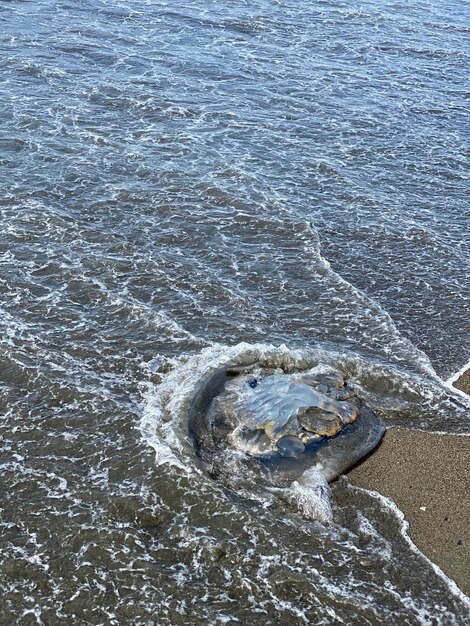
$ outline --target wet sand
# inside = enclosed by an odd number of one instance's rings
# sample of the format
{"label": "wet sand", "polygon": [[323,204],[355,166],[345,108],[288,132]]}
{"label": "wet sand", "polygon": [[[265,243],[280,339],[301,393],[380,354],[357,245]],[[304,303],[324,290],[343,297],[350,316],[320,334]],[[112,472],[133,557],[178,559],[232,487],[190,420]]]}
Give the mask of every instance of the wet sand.
{"label": "wet sand", "polygon": [[[387,431],[380,447],[364,462],[349,473],[348,478],[352,484],[376,491],[392,499],[402,511],[409,524],[409,535],[417,547],[455,581],[463,592],[470,596],[470,437],[429,433],[413,430],[392,428]],[[454,385],[470,395],[470,371],[467,371]]]}

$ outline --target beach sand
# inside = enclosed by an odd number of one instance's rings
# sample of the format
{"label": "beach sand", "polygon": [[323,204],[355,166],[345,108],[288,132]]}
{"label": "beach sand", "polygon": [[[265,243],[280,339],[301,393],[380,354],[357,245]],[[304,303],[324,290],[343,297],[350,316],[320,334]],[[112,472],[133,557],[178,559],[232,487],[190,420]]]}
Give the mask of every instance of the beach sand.
{"label": "beach sand", "polygon": [[[361,464],[348,473],[348,479],[352,484],[376,491],[392,499],[404,514],[409,524],[409,535],[417,547],[455,581],[463,592],[470,596],[470,437],[429,433],[413,430],[392,428],[387,431],[379,448]],[[470,370],[453,384],[470,395]]]}

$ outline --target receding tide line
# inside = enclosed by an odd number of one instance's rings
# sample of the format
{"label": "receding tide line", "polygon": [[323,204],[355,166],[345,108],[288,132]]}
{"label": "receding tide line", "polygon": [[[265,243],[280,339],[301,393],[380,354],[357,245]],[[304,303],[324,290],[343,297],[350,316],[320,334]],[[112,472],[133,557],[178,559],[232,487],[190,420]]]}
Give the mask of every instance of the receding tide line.
{"label": "receding tide line", "polygon": [[470,599],[458,586],[452,579],[447,576],[439,566],[434,563],[422,552],[415,545],[408,534],[409,524],[406,520],[404,514],[392,500],[375,491],[356,486],[349,483],[348,488],[366,493],[379,500],[381,504],[390,510],[397,518],[401,522],[400,534],[402,535],[412,551],[417,554],[430,565],[437,575],[443,579],[451,592],[455,595],[470,609]]}
{"label": "receding tide line", "polygon": [[469,361],[459,370],[455,373],[448,379],[445,382],[446,385],[453,385],[466,371],[470,370],[470,361]]}
{"label": "receding tide line", "polygon": [[470,371],[470,361],[465,364],[462,368],[455,373],[448,379],[444,383],[447,387],[451,389],[459,395],[468,399],[469,394],[464,391],[458,387],[454,384],[463,376]]}

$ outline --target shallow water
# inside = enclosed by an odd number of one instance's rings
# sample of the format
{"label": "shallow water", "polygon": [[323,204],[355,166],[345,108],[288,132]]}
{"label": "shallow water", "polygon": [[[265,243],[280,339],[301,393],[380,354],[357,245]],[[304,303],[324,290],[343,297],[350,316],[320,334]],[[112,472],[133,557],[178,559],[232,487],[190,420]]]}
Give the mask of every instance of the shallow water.
{"label": "shallow water", "polygon": [[468,139],[469,25],[465,2],[258,2],[12,1],[0,5],[0,124],[1,394],[2,464],[0,616],[5,624],[189,624],[303,624],[463,624],[469,621],[469,602],[409,544],[396,511],[377,497],[351,488],[344,479],[333,487],[335,525],[329,529],[304,520],[279,500],[219,486],[198,470],[184,430],[184,406],[204,372],[228,359],[285,353],[306,359],[329,359],[342,366],[388,423],[469,434],[467,401],[447,391],[440,382],[470,360],[469,284]]}

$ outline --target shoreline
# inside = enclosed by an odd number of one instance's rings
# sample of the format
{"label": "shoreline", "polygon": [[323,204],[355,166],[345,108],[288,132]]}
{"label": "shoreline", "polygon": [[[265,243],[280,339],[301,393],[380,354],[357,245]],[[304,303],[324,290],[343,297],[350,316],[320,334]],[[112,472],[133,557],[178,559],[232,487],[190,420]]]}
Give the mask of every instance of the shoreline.
{"label": "shoreline", "polygon": [[[409,525],[408,534],[417,548],[443,571],[466,595],[470,595],[470,437],[421,431],[401,428],[390,428],[386,432],[383,440],[378,449],[363,462],[348,473],[347,478],[353,485],[375,491],[391,499],[403,513]],[[470,396],[470,370],[466,370],[453,385]]]}

